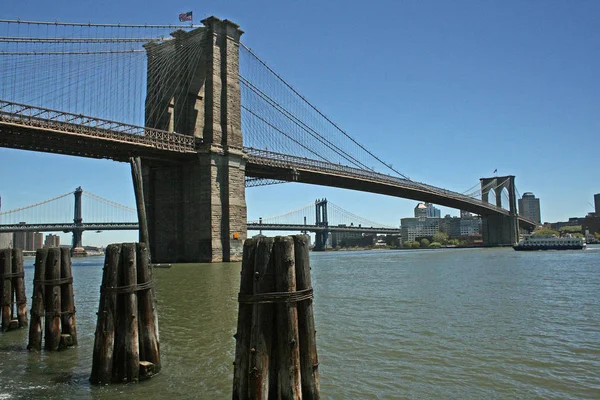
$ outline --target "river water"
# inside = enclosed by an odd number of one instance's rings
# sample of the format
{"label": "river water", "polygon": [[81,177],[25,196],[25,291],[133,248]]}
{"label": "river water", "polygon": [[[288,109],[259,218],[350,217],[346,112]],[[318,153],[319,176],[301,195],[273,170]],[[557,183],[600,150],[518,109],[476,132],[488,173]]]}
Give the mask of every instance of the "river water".
{"label": "river water", "polygon": [[[591,246],[585,251],[516,252],[511,249],[464,249],[311,253],[311,261],[322,399],[600,399],[600,246]],[[117,398],[162,399],[228,399],[231,392],[240,263],[177,265],[170,269],[155,269],[163,369],[160,375],[140,384],[93,387],[88,382],[90,371],[103,258],[74,259],[73,269],[79,346],[59,353],[28,353],[26,329],[0,334],[0,399],[113,399]],[[26,259],[26,289],[30,298],[33,275],[32,259]]]}

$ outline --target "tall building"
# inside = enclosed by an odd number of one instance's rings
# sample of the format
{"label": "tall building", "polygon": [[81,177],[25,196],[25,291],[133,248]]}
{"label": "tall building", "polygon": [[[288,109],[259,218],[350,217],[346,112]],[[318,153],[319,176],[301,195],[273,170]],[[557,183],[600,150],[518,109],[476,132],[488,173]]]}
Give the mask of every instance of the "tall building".
{"label": "tall building", "polygon": [[33,250],[37,250],[38,249],[43,248],[43,246],[44,238],[43,233],[37,232],[34,233],[33,242]]}
{"label": "tall building", "polygon": [[46,234],[45,240],[44,247],[60,247],[60,236],[52,234],[48,234],[47,236]]}
{"label": "tall building", "polygon": [[535,197],[533,193],[527,192],[523,194],[522,198],[518,200],[518,205],[519,213],[521,216],[531,220],[541,225],[540,199]]}
{"label": "tall building", "polygon": [[[12,248],[13,246],[13,239],[12,241],[13,235],[10,233],[0,233],[0,249],[8,248]],[[1,195],[0,197],[0,212],[1,210]]]}
{"label": "tall building", "polygon": [[422,217],[437,218],[441,218],[441,211],[432,204],[427,202],[425,203],[418,203],[414,210],[414,217],[417,218]]}
{"label": "tall building", "polygon": [[[16,250],[17,249],[27,250],[27,237],[26,232],[14,232],[13,235],[13,246]],[[19,222],[19,224],[25,224],[25,222]]]}
{"label": "tall building", "polygon": [[436,208],[433,204],[429,203],[425,203],[425,204],[427,207],[427,217],[434,218],[441,218],[441,213],[440,209]]}
{"label": "tall building", "polygon": [[416,207],[414,209],[414,217],[417,218],[423,217],[427,217],[427,206],[423,203],[418,203]]}
{"label": "tall building", "polygon": [[600,217],[600,193],[594,195],[595,208],[595,212],[596,216]]}

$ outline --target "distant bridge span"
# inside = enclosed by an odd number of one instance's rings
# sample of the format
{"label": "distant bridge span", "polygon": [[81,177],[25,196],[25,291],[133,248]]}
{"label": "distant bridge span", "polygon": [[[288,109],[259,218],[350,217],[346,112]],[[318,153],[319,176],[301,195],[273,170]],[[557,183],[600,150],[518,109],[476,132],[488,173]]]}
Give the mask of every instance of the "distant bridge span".
{"label": "distant bridge span", "polygon": [[[30,224],[12,224],[0,225],[0,233],[19,232],[71,232],[75,230],[88,231],[130,230],[139,230],[139,225],[136,221],[129,223],[83,223],[78,225],[71,223]],[[352,226],[324,226],[293,224],[270,224],[248,223],[248,230],[283,231],[332,232],[357,232],[368,233],[391,234],[399,234],[401,229]]]}

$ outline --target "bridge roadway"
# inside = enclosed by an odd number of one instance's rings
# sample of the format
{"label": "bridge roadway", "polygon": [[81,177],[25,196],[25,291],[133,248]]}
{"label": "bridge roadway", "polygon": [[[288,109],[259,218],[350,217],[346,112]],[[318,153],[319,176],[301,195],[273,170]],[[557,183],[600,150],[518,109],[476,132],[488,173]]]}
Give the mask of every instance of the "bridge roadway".
{"label": "bridge roadway", "polygon": [[[138,230],[140,225],[136,222],[131,223],[85,223],[78,225],[71,223],[37,224],[12,224],[0,225],[0,233],[13,232],[71,232],[76,229],[85,231],[102,230]],[[392,234],[399,234],[401,229],[351,226],[323,226],[296,224],[263,224],[248,222],[248,230],[283,231],[297,231],[320,232],[324,231],[335,232],[356,232],[369,233]]]}
{"label": "bridge roadway", "polygon": [[[178,161],[191,160],[197,157],[198,150],[202,147],[202,140],[194,137],[63,112],[0,100],[0,147],[13,148],[94,158],[104,158],[127,162],[129,157],[136,156],[165,160]],[[314,160],[251,148],[243,148],[248,156],[245,176],[305,183],[356,190],[433,203],[482,215],[509,215],[509,211],[489,203],[454,192],[417,182],[370,171]],[[532,221],[519,217],[520,227],[532,229],[537,225]]]}

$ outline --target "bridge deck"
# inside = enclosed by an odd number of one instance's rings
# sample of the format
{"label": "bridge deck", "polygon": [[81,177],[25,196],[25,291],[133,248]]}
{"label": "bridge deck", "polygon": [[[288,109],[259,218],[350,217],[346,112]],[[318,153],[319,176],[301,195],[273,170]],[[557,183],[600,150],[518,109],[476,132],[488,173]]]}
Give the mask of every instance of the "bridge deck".
{"label": "bridge deck", "polygon": [[[0,100],[0,147],[14,148],[95,158],[107,158],[119,161],[127,161],[130,156],[137,156],[166,160],[193,160],[202,140],[191,136],[131,125]],[[508,211],[489,203],[454,192],[418,182],[351,167],[250,148],[243,148],[247,154],[246,175],[250,177],[273,179],[350,189],[433,203],[482,215],[509,215]],[[535,227],[535,222],[519,217],[520,222],[525,228]]]}

